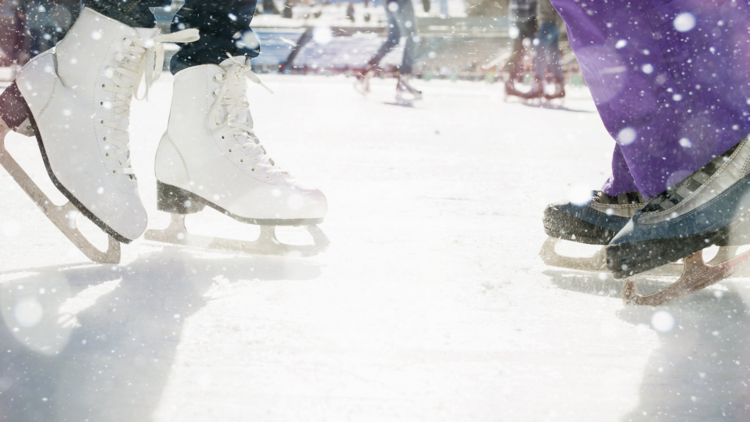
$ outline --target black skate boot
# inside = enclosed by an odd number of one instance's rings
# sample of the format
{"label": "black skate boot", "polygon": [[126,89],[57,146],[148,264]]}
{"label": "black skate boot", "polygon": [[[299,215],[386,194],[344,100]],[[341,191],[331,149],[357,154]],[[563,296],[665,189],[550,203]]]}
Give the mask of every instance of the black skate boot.
{"label": "black skate boot", "polygon": [[[736,246],[750,243],[748,226],[750,222],[750,145],[746,139],[663,193],[651,199],[614,238],[606,249],[608,267],[616,277],[622,278],[634,275],[665,264],[685,258],[683,277],[667,289],[649,296],[639,296],[635,291],[633,282],[626,280],[623,294],[627,302],[656,305],[701,289],[731,275],[750,258],[750,252],[735,257]],[[723,246],[716,258],[707,264],[703,262],[701,250],[712,245]]]}
{"label": "black skate boot", "polygon": [[551,204],[545,210],[543,219],[545,231],[550,237],[595,245],[607,245],[645,203],[643,197],[637,192],[632,192],[615,196],[608,195],[600,191],[596,191],[588,204],[584,206],[578,206],[571,203],[561,204]]}
{"label": "black skate boot", "polygon": [[596,191],[587,205],[579,206],[571,203],[559,204],[551,204],[545,209],[543,221],[545,231],[549,237],[541,249],[540,256],[547,265],[587,271],[601,271],[606,269],[606,261],[603,247],[594,255],[587,258],[577,258],[560,255],[554,250],[559,240],[565,240],[592,245],[607,245],[645,203],[644,199],[638,192],[634,192],[613,196],[608,195],[600,191]]}

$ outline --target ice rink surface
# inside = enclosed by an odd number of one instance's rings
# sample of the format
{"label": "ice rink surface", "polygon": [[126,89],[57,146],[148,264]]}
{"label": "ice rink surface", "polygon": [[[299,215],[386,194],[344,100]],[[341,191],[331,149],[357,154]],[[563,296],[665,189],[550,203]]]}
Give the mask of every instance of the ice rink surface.
{"label": "ice rink surface", "polygon": [[[375,80],[371,97],[360,97],[346,78],[260,75],[275,95],[253,85],[249,92],[258,135],[277,162],[304,181],[320,187],[328,195],[330,212],[322,228],[333,243],[327,253],[311,258],[244,256],[188,249],[140,240],[124,247],[121,266],[91,265],[48,221],[5,172],[1,170],[0,269],[0,421],[225,421],[709,421],[750,419],[750,320],[744,298],[750,296],[746,281],[737,278],[659,309],[626,307],[620,299],[621,285],[606,274],[579,272],[545,266],[537,255],[545,237],[541,220],[545,205],[600,186],[607,175],[612,144],[585,89],[571,89],[563,108],[555,109],[503,102],[501,84],[418,80],[426,99],[410,108],[393,104],[395,80]],[[156,211],[153,157],[168,116],[172,78],[166,74],[151,90],[150,101],[134,104],[131,142],[134,165],[153,228],[165,227],[169,216]],[[251,238],[254,230],[210,210],[189,218],[195,232]],[[51,193],[34,141],[14,134],[8,140],[10,150]],[[663,287],[668,280],[650,278],[640,286]]]}

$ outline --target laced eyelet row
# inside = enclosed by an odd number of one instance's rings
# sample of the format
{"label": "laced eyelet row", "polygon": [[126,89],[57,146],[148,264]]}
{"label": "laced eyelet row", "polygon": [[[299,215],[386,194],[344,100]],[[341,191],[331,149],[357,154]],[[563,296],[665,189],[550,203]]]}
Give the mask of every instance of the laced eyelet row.
{"label": "laced eyelet row", "polygon": [[[114,110],[116,114],[122,113],[129,110],[129,104],[132,93],[128,98],[123,98],[118,93],[117,89],[121,88],[123,74],[135,79],[131,74],[138,73],[137,63],[130,64],[131,62],[126,55],[121,52],[116,52],[113,57],[114,61],[120,65],[114,67],[110,66],[105,69],[102,76],[107,79],[113,81],[112,86],[105,83],[101,83],[100,87],[105,90],[116,89],[113,91],[115,94],[114,103],[107,100],[103,100],[99,102],[99,106],[107,110]],[[112,153],[108,151],[104,153],[104,157],[108,159],[117,159],[123,167],[123,169],[113,169],[111,173],[115,175],[124,174],[128,175],[131,171],[128,157],[124,160],[116,153]],[[124,45],[132,54],[136,54],[140,53],[138,44],[133,40],[125,36],[122,40]],[[127,131],[127,128],[120,128],[115,122],[109,122],[104,119],[99,119],[99,125],[109,127],[121,131]],[[101,141],[109,144],[104,148],[108,149],[111,142],[107,136],[102,136]],[[112,144],[117,148],[123,148],[116,143]],[[124,85],[126,87],[137,88],[132,86]],[[124,158],[130,154],[123,154]],[[134,180],[131,174],[130,179]],[[143,52],[145,55],[145,48]]]}
{"label": "laced eyelet row", "polygon": [[211,108],[209,120],[215,128],[222,131],[216,135],[220,140],[229,142],[234,141],[235,145],[225,145],[232,161],[241,165],[246,170],[257,173],[259,168],[266,170],[259,172],[264,175],[266,180],[270,180],[272,175],[285,173],[278,168],[268,156],[254,132],[252,126],[252,121],[249,117],[249,106],[246,96],[246,88],[245,79],[247,78],[266,87],[258,79],[247,64],[235,60],[235,64],[225,68],[211,77],[215,82],[219,84],[219,88],[211,91],[211,95],[216,98]]}
{"label": "laced eyelet row", "polygon": [[[148,97],[149,88],[159,77],[164,61],[164,43],[170,42],[183,43],[193,42],[199,39],[198,29],[191,29],[168,34],[156,34],[149,40],[142,39],[138,33],[122,37],[119,51],[115,51],[111,58],[110,66],[106,67],[102,76],[108,81],[101,84],[101,88],[111,94],[98,104],[109,112],[104,115],[111,120],[99,119],[99,125],[108,128],[107,135],[101,137],[105,150],[111,150],[104,153],[104,157],[117,161],[119,167],[113,169],[111,173],[128,175],[131,180],[135,180],[130,160],[128,127],[121,124],[128,119],[132,99],[143,99]],[[139,88],[145,72],[145,91],[143,98],[139,97]]]}

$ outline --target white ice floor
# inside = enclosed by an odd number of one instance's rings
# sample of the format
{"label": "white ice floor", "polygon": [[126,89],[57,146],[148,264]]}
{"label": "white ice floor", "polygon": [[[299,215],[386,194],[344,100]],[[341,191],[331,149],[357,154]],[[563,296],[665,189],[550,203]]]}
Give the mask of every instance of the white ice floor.
{"label": "white ice floor", "polygon": [[[346,78],[263,76],[274,95],[252,86],[251,103],[259,136],[276,160],[303,180],[320,186],[329,197],[330,213],[322,227],[333,243],[325,254],[307,259],[227,255],[138,241],[124,247],[121,266],[91,265],[47,220],[4,171],[0,170],[0,303],[4,324],[0,324],[0,421],[180,421],[679,421],[750,420],[750,320],[745,299],[750,299],[747,281],[733,280],[660,309],[624,307],[619,284],[605,274],[589,274],[545,266],[537,255],[545,237],[540,219],[546,203],[563,200],[584,187],[597,188],[607,175],[612,145],[585,90],[573,88],[562,110],[503,102],[500,84],[438,81],[420,83],[426,99],[412,108],[393,105],[394,80],[375,81],[371,98],[360,97]],[[172,79],[166,75],[151,91],[151,101],[134,107],[132,134],[133,159],[153,227],[165,227],[168,217],[155,210],[154,152],[168,115]],[[11,150],[51,192],[33,141],[14,134],[9,140]],[[211,211],[195,216],[194,230],[227,235],[253,231]],[[652,289],[666,281],[650,279]]]}

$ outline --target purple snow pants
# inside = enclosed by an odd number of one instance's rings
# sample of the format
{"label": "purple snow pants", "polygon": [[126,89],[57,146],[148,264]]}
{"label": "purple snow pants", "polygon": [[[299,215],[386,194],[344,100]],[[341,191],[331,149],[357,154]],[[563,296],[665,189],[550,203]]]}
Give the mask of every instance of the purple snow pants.
{"label": "purple snow pants", "polygon": [[750,0],[551,0],[566,23],[569,39],[604,124],[617,143],[612,162],[613,173],[602,188],[606,194],[614,195],[637,190],[646,198],[655,196],[686,177],[745,138],[750,132]]}

